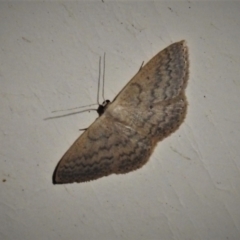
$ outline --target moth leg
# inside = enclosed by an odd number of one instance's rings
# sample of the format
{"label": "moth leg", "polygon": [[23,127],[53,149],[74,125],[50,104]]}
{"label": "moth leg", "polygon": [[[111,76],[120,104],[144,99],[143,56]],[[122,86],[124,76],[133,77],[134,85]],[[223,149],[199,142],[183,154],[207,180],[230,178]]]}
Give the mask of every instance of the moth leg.
{"label": "moth leg", "polygon": [[84,131],[88,129],[89,128],[85,128],[83,129],[79,129],[79,131]]}
{"label": "moth leg", "polygon": [[139,73],[140,71],[143,67],[144,63],[144,61],[143,61],[138,71]]}

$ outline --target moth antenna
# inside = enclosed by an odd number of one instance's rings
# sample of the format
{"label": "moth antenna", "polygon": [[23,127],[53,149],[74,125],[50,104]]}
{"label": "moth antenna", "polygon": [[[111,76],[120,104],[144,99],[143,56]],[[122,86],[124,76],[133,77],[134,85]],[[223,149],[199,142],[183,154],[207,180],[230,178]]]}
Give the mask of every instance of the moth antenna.
{"label": "moth antenna", "polygon": [[100,105],[99,98],[100,84],[101,72],[101,55],[99,58],[99,70],[98,85],[97,98],[97,102],[99,106]]}
{"label": "moth antenna", "polygon": [[66,111],[73,110],[81,108],[83,108],[93,106],[98,104],[96,103],[92,104],[91,104],[78,107],[70,108],[69,109],[57,110],[52,111],[51,113],[61,112]]}
{"label": "moth antenna", "polygon": [[[52,113],[67,111],[72,110],[88,107],[96,105],[100,106],[101,105],[99,101],[100,84],[101,72],[101,55],[99,58],[99,73],[98,82],[97,99],[97,103],[87,105],[78,107],[70,108],[69,109],[57,110],[52,111]],[[76,112],[66,114],[52,117],[45,118],[44,120],[48,120],[58,118],[64,117],[77,114],[80,113],[88,111],[93,111],[93,110],[98,112],[98,109],[87,109],[85,110],[84,110]],[[105,102],[104,95],[104,86],[105,68],[105,52],[104,54],[104,60],[103,83],[102,95]]]}
{"label": "moth antenna", "polygon": [[104,52],[103,67],[103,80],[102,93],[102,97],[105,102],[104,92],[105,86],[105,65],[106,53]]}
{"label": "moth antenna", "polygon": [[88,109],[84,110],[75,112],[62,115],[51,117],[46,118],[43,120],[48,120],[53,119],[60,118],[72,115],[78,114],[83,112],[92,111],[97,111],[97,109]]}

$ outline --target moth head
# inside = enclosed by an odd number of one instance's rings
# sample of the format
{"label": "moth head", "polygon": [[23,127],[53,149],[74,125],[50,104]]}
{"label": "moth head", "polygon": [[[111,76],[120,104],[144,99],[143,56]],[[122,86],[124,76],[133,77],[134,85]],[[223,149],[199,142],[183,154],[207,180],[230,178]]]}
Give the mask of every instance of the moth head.
{"label": "moth head", "polygon": [[97,110],[97,111],[100,117],[103,113],[104,113],[107,107],[110,102],[110,100],[104,100],[104,101],[101,106],[100,104]]}

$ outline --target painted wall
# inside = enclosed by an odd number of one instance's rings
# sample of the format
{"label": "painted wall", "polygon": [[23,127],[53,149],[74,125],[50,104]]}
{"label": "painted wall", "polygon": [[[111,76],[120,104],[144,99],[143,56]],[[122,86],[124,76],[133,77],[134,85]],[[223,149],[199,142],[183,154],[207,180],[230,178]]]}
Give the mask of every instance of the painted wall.
{"label": "painted wall", "polygon": [[[14,240],[19,239],[73,239],[99,240],[126,239],[151,240],[192,239],[196,240],[217,239],[240,239],[240,99],[240,25],[240,2],[194,2],[190,1],[172,2],[110,2],[105,0],[92,2],[43,2],[10,2],[0,3],[0,194],[0,239]],[[113,175],[91,182],[79,184],[52,185],[52,172],[63,154],[80,134],[79,129],[88,127],[97,117],[96,112],[87,112],[77,115],[45,121],[43,119],[67,112],[50,113],[54,110],[70,108],[96,103],[99,68],[99,57],[106,53],[105,80],[105,97],[112,100],[138,70],[143,61],[147,61],[162,49],[173,43],[183,39],[187,41],[190,53],[190,78],[186,93],[189,101],[188,113],[185,121],[179,130],[158,145],[148,163],[140,170],[124,175]]]}

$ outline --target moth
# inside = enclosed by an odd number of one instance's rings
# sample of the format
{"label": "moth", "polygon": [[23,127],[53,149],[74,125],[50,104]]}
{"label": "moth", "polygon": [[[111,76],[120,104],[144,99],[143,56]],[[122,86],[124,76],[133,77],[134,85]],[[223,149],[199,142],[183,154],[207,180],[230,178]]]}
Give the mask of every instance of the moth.
{"label": "moth", "polygon": [[99,116],[83,133],[73,144],[60,160],[53,174],[53,183],[56,184],[91,181],[112,174],[122,174],[130,172],[140,168],[147,162],[158,142],[162,140],[178,129],[186,116],[187,106],[187,102],[185,92],[189,75],[189,67],[188,50],[185,40],[172,44],[160,52],[145,65],[136,74],[120,92],[111,103],[109,100],[103,102],[98,109]]}

